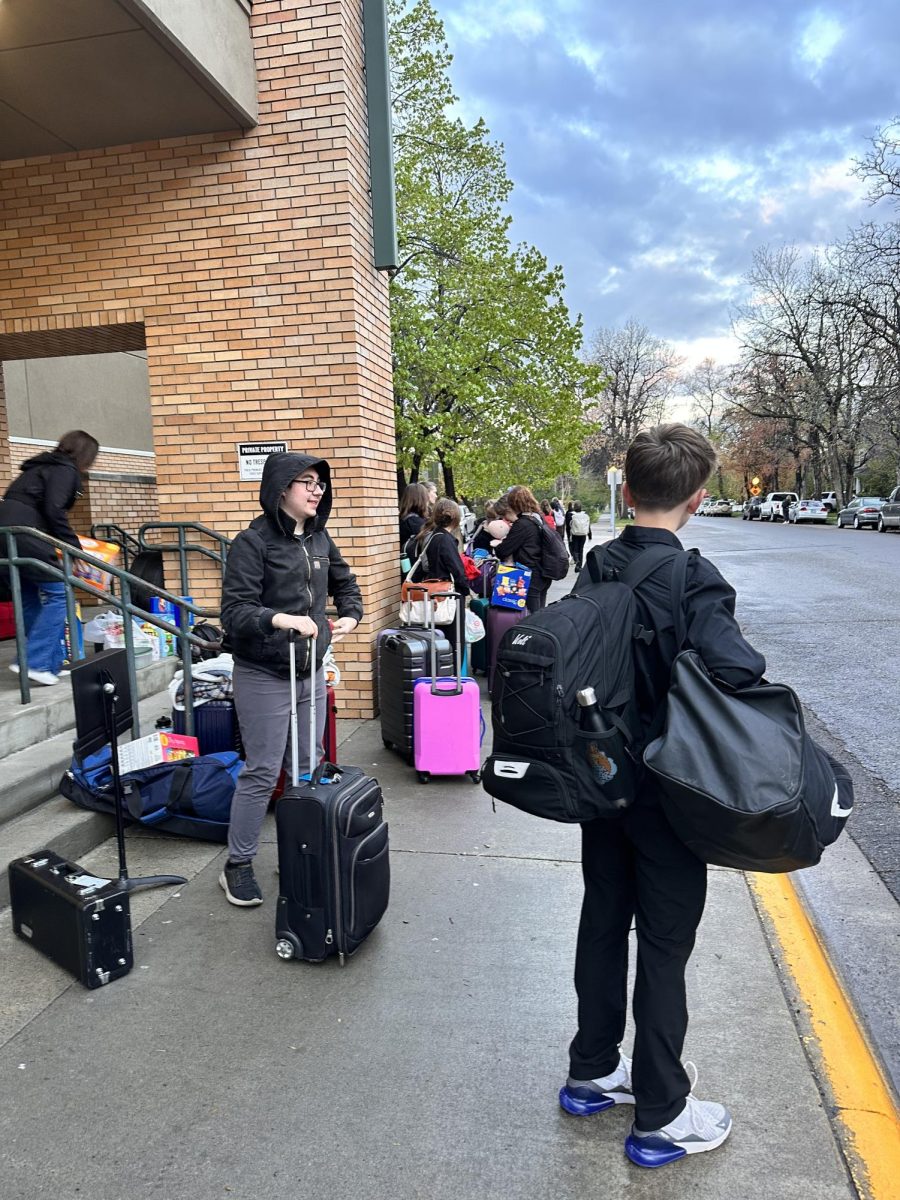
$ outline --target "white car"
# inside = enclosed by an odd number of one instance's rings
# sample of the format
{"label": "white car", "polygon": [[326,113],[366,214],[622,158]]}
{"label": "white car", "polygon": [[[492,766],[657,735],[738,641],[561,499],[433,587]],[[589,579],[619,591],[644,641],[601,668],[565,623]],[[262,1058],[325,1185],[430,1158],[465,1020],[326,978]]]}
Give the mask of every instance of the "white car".
{"label": "white car", "polygon": [[797,493],[783,491],[769,493],[763,501],[760,507],[760,521],[776,521],[784,519],[784,510],[783,505],[786,498],[791,503],[799,500]]}
{"label": "white car", "polygon": [[821,524],[827,524],[829,509],[822,501],[815,499],[803,499],[793,503],[789,510],[789,523],[797,524],[807,522]]}
{"label": "white car", "polygon": [[732,514],[732,502],[727,499],[719,499],[711,501],[704,515],[713,516],[725,516],[730,517]]}
{"label": "white car", "polygon": [[708,515],[708,511],[713,501],[711,497],[705,497],[701,502],[696,511],[695,515],[700,516]]}

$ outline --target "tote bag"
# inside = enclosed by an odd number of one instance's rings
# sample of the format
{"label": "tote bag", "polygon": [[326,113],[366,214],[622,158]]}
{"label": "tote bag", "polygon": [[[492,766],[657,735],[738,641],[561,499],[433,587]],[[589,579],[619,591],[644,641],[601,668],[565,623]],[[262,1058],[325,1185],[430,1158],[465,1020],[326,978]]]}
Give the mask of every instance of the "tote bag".
{"label": "tote bag", "polygon": [[433,538],[433,533],[426,541],[421,553],[410,569],[401,587],[401,598],[399,621],[401,626],[427,627],[432,624],[441,625],[449,625],[455,620],[457,602],[455,597],[440,596],[452,590],[453,584],[447,581],[427,580],[417,583],[412,583],[412,576],[426,558],[428,546]]}

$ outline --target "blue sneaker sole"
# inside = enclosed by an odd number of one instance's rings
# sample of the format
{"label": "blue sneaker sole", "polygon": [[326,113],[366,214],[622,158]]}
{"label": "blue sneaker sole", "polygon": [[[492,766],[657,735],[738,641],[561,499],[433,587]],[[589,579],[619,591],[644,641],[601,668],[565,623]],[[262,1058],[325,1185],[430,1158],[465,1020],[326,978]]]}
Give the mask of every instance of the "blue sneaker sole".
{"label": "blue sneaker sole", "polygon": [[665,1166],[687,1155],[687,1151],[682,1147],[674,1144],[662,1138],[635,1138],[633,1134],[629,1134],[625,1142],[625,1153],[629,1160],[636,1165],[647,1168],[657,1168]]}
{"label": "blue sneaker sole", "polygon": [[592,1094],[590,1099],[579,1096],[565,1085],[559,1091],[559,1102],[564,1111],[574,1116],[588,1116],[614,1107],[616,1103],[615,1099],[605,1095]]}

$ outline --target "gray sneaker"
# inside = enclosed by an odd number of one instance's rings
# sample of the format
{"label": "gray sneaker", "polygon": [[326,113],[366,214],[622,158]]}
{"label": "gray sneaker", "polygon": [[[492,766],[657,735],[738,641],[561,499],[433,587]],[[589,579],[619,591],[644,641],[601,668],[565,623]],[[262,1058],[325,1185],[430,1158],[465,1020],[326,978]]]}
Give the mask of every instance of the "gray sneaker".
{"label": "gray sneaker", "polygon": [[644,1131],[633,1125],[625,1144],[626,1156],[635,1164],[650,1168],[663,1166],[684,1156],[716,1149],[726,1140],[732,1130],[732,1119],[727,1109],[721,1104],[700,1100],[689,1094],[681,1114],[658,1130]]}
{"label": "gray sneaker", "polygon": [[254,875],[252,864],[248,862],[234,864],[227,862],[219,877],[219,883],[225,892],[228,900],[231,904],[238,906],[255,906],[263,903],[263,896]]}

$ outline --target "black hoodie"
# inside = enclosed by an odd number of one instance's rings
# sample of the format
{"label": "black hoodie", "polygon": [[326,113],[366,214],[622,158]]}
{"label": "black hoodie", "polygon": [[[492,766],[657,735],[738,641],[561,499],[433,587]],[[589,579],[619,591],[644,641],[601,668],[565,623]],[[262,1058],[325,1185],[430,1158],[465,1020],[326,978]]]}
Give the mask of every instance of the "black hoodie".
{"label": "black hoodie", "polygon": [[[361,594],[355,578],[325,528],[332,505],[330,467],[326,461],[309,455],[288,452],[271,454],[265,461],[259,496],[263,513],[235,538],[228,555],[222,592],[221,615],[228,648],[237,660],[288,678],[288,631],[273,628],[272,619],[276,612],[313,617],[319,629],[315,653],[319,663],[331,640],[325,612],[328,594],[334,598],[339,616],[360,620],[363,614]],[[313,467],[326,487],[315,516],[307,520],[301,533],[295,521],[281,508],[281,497],[294,479]],[[309,671],[308,641],[299,639],[298,674]]]}
{"label": "black hoodie", "polygon": [[[54,450],[37,455],[22,463],[19,476],[10,484],[0,504],[0,526],[28,526],[46,533],[78,549],[80,542],[69,521],[68,514],[76,499],[81,482],[80,474],[73,459],[64,452]],[[17,553],[58,565],[58,559],[54,547],[20,535],[17,539]],[[0,556],[6,556],[6,545],[0,542]],[[35,578],[49,578],[41,574]]]}

